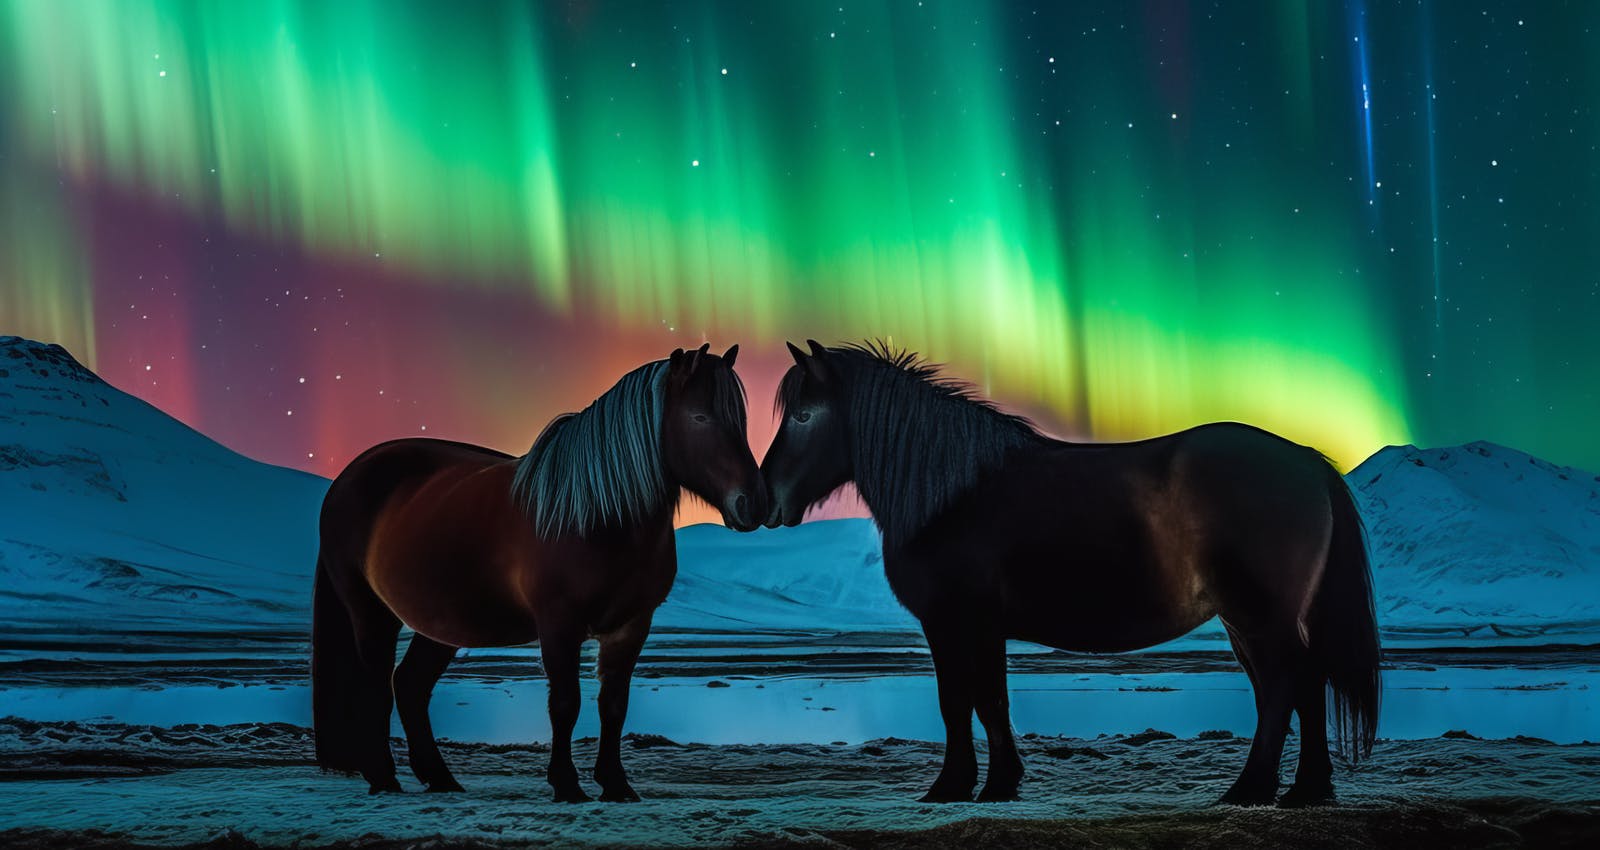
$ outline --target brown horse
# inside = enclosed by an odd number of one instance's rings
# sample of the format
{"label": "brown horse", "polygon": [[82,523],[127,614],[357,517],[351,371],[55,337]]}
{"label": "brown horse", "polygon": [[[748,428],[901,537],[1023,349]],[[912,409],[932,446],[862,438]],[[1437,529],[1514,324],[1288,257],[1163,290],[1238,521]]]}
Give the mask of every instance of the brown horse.
{"label": "brown horse", "polygon": [[872,347],[825,348],[812,341],[810,356],[790,345],[795,362],[779,388],[783,423],[762,465],[773,498],[767,526],[798,524],[807,507],[852,479],[882,531],[886,575],[898,599],[921,621],[933,659],[947,740],[944,764],[925,801],[969,800],[978,775],[970,722],[974,709],[988,734],[991,767],[980,800],[1014,800],[1023,772],[1008,717],[1005,640],[1017,638],[1073,651],[1125,651],[1171,640],[1219,614],[1256,693],[1257,727],[1246,765],[1222,802],[1269,805],[1277,795],[1279,766],[1292,711],[1301,717],[1301,748],[1295,783],[1279,804],[1293,807],[1332,799],[1326,724],[1326,685],[1332,685],[1337,736],[1351,761],[1371,751],[1380,693],[1379,646],[1362,524],[1344,481],[1319,453],[1256,428],[1224,422],[1135,443],[1092,445],[1051,440],[910,356]]}
{"label": "brown horse", "polygon": [[[703,347],[634,369],[584,411],[552,420],[521,459],[469,444],[410,438],[381,444],[358,456],[333,482],[324,501],[314,595],[312,670],[317,759],[324,768],[361,772],[373,792],[400,790],[389,744],[390,713],[397,702],[415,774],[432,792],[461,790],[439,753],[427,714],[432,689],[459,647],[486,647],[538,642],[548,683],[552,741],[548,777],[557,801],[587,801],[571,758],[570,739],[579,709],[579,649],[588,636],[599,638],[601,739],[594,775],[607,801],[637,801],[620,762],[620,740],[632,674],[655,610],[668,594],[677,571],[673,519],[681,487],[720,508],[727,526],[753,530],[765,513],[765,489],[747,443],[744,391],[733,369],[738,346],[719,357]],[[398,668],[393,663],[401,624],[416,632]]]}

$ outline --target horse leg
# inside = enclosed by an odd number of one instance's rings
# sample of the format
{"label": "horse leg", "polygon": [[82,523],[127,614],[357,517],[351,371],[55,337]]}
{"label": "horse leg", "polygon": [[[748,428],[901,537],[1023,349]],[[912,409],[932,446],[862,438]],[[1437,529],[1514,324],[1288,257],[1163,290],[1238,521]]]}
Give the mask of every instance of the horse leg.
{"label": "horse leg", "polygon": [[601,800],[611,802],[634,802],[640,799],[629,783],[620,759],[620,741],[627,712],[631,679],[639,655],[650,628],[651,613],[647,613],[613,632],[600,636],[599,666],[600,690],[598,698],[601,726],[598,755],[593,775],[602,788]]}
{"label": "horse leg", "polygon": [[541,625],[540,633],[541,657],[549,686],[549,713],[552,730],[551,756],[547,772],[547,780],[554,790],[554,801],[574,803],[591,801],[589,795],[582,790],[571,753],[571,736],[580,709],[579,656],[584,631],[577,628],[556,628],[547,630]]}
{"label": "horse leg", "polygon": [[430,722],[429,705],[433,688],[458,649],[415,634],[393,677],[393,688],[399,714],[407,739],[410,764],[417,778],[425,784],[429,792],[447,792],[464,790],[453,777],[440,754]]}
{"label": "horse leg", "polygon": [[940,710],[946,732],[946,746],[943,765],[935,782],[919,802],[970,802],[977,779],[977,768],[971,725],[974,706],[975,653],[970,638],[964,631],[946,623],[932,623],[924,621],[924,630],[935,666]]}
{"label": "horse leg", "polygon": [[987,778],[977,799],[981,802],[1015,801],[1024,769],[1023,763],[1017,751],[1010,719],[1007,686],[1007,661],[1004,638],[996,634],[980,642],[975,655],[975,699],[976,713],[985,730],[989,745],[989,764]]}
{"label": "horse leg", "polygon": [[1292,808],[1331,803],[1335,797],[1331,780],[1332,767],[1327,744],[1326,713],[1327,707],[1326,676],[1310,657],[1304,659],[1297,678],[1295,702],[1295,710],[1300,722],[1300,751],[1294,783],[1279,801],[1279,807]]}
{"label": "horse leg", "polygon": [[1283,650],[1294,638],[1237,637],[1230,628],[1230,635],[1252,681],[1258,717],[1256,729],[1245,767],[1231,789],[1218,801],[1223,804],[1252,806],[1273,804],[1277,793],[1281,757],[1295,701],[1296,672]]}
{"label": "horse leg", "polygon": [[358,702],[361,721],[360,738],[360,771],[369,784],[369,793],[398,792],[402,790],[396,778],[396,769],[390,746],[390,721],[394,706],[391,680],[400,622],[386,607],[380,604],[365,607],[361,614],[353,617],[357,646],[361,667]]}

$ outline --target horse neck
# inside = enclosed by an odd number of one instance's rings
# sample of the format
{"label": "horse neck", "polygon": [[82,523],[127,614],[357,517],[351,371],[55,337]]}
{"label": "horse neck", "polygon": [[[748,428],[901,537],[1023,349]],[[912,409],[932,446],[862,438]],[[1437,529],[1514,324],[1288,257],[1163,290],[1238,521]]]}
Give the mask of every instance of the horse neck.
{"label": "horse neck", "polygon": [[[852,449],[857,489],[883,533],[886,545],[897,545],[919,530],[945,508],[976,485],[982,474],[999,465],[1007,451],[1045,439],[1039,434],[988,409],[959,398],[941,397],[922,403],[893,404],[899,392],[854,400],[883,406],[875,411],[851,414],[856,426]],[[917,387],[910,392],[934,392],[933,388]],[[891,438],[884,435],[891,426],[896,430]],[[859,433],[869,427],[871,435]]]}

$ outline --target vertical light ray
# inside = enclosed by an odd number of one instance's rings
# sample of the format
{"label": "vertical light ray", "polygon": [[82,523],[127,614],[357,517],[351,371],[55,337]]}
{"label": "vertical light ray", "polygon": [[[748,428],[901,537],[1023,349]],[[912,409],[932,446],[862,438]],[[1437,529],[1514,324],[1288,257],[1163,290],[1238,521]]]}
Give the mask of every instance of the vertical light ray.
{"label": "vertical light ray", "polygon": [[1433,28],[1431,10],[1425,0],[1420,7],[1422,42],[1421,68],[1423,73],[1426,122],[1426,144],[1428,168],[1428,184],[1430,219],[1433,316],[1433,339],[1436,356],[1443,325],[1442,269],[1441,256],[1438,169],[1438,142],[1435,109],[1437,96],[1434,84]]}
{"label": "vertical light ray", "polygon": [[1358,118],[1361,135],[1360,144],[1363,157],[1365,183],[1364,190],[1368,205],[1373,208],[1373,216],[1377,215],[1377,203],[1379,182],[1375,167],[1372,110],[1372,83],[1368,50],[1367,12],[1364,0],[1351,0],[1349,7],[1353,34],[1354,64],[1360,89]]}

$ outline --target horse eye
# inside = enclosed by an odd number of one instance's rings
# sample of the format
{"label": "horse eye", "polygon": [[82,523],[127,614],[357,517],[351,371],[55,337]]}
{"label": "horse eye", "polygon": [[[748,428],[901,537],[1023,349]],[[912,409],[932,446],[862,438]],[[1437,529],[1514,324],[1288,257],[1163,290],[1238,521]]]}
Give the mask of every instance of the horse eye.
{"label": "horse eye", "polygon": [[697,423],[704,423],[709,422],[709,417],[705,414],[701,413],[697,413],[692,416],[693,421]]}
{"label": "horse eye", "polygon": [[794,420],[799,423],[805,423],[809,421],[811,417],[811,412],[807,410],[802,410],[793,415]]}

